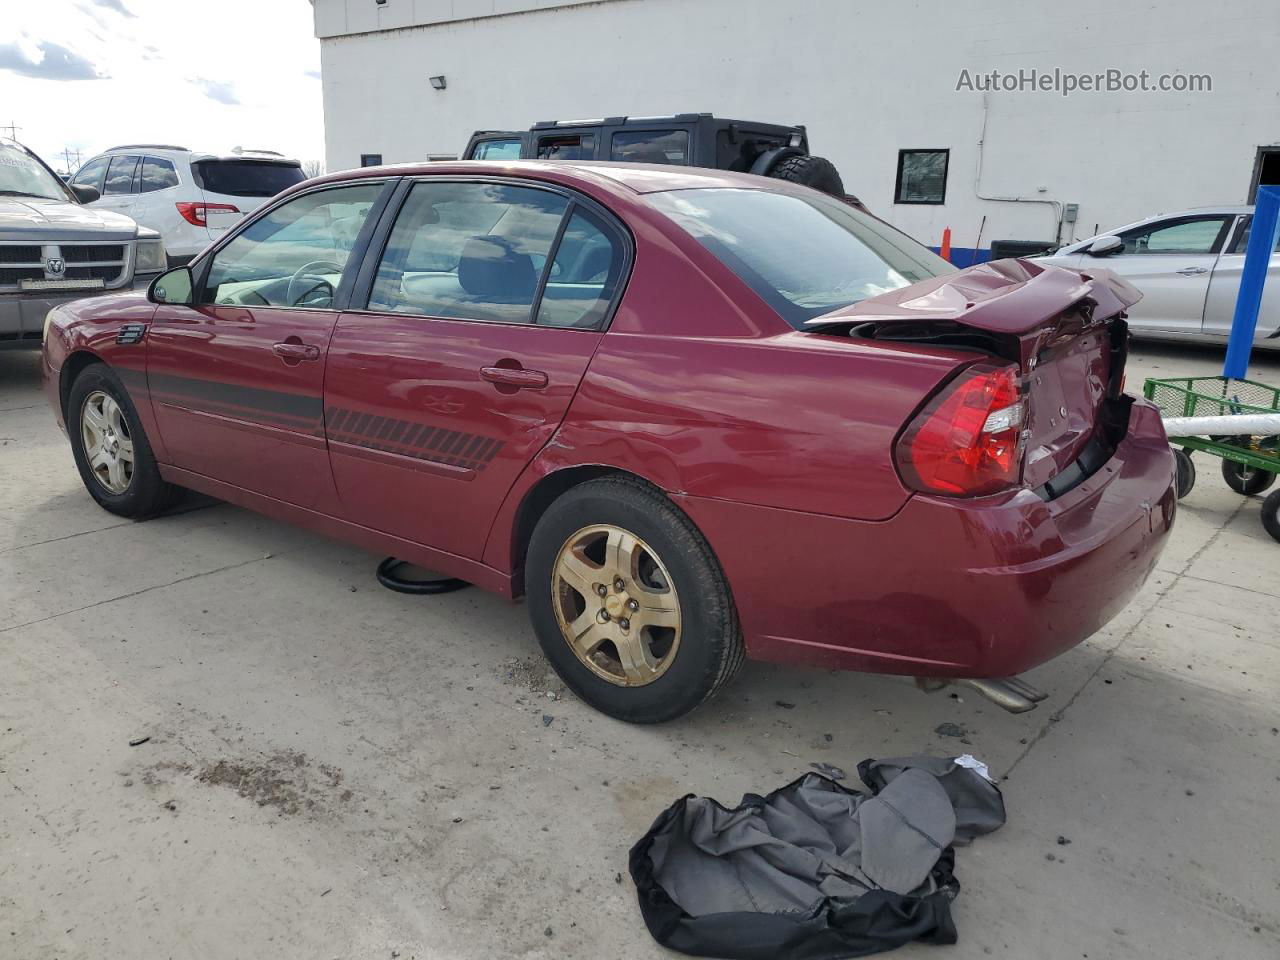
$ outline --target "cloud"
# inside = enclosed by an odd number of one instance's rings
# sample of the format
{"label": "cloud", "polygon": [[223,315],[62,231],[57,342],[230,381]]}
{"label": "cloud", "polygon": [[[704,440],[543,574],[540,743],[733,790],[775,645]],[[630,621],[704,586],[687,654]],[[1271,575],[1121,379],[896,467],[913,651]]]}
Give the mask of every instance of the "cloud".
{"label": "cloud", "polygon": [[58,44],[42,40],[37,46],[41,56],[39,60],[34,60],[16,43],[0,44],[0,70],[9,70],[21,75],[35,78],[66,81],[104,79],[93,64],[85,58]]}
{"label": "cloud", "polygon": [[94,4],[114,11],[124,16],[132,18],[137,16],[126,8],[121,0],[89,0]]}
{"label": "cloud", "polygon": [[192,78],[190,82],[200,88],[208,98],[227,105],[239,105],[241,102],[235,92],[233,85],[229,83],[216,81],[203,78]]}
{"label": "cloud", "polygon": [[318,80],[322,78],[320,71],[314,70],[307,70],[303,72],[306,77]]}

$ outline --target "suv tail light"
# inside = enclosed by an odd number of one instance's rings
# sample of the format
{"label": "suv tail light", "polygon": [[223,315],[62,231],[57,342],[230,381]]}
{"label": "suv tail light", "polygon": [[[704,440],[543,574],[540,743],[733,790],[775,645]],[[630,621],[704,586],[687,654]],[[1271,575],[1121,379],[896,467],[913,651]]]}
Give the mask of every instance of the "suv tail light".
{"label": "suv tail light", "polygon": [[177,202],[175,206],[182,217],[189,223],[196,226],[207,226],[207,212],[212,210],[239,213],[238,208],[230,204],[194,202]]}
{"label": "suv tail light", "polygon": [[1021,393],[1017,366],[977,365],[967,370],[941,390],[910,423],[896,445],[895,456],[905,484],[918,491],[951,496],[975,496],[997,492],[1019,483],[1023,456],[1021,429],[1026,418],[1026,400]]}

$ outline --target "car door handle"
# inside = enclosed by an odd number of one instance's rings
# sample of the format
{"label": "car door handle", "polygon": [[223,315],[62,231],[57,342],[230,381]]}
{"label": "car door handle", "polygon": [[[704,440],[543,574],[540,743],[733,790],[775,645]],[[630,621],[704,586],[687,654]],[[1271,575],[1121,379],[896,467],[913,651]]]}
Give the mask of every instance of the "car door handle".
{"label": "car door handle", "polygon": [[272,351],[287,362],[318,361],[320,357],[320,350],[317,346],[296,342],[285,341],[273,344]]}
{"label": "car door handle", "polygon": [[1175,271],[1178,275],[1187,276],[1192,276],[1201,275],[1209,272],[1207,268],[1196,266],[1186,267]]}
{"label": "car door handle", "polygon": [[541,388],[547,386],[549,380],[547,374],[541,371],[528,369],[497,366],[481,367],[480,374],[482,379],[493,384],[518,388]]}

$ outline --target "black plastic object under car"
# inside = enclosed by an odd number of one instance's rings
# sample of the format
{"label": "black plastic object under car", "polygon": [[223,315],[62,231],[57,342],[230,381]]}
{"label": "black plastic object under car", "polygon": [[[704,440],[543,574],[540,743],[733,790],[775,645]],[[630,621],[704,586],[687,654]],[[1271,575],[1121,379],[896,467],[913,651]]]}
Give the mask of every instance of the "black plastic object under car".
{"label": "black plastic object under car", "polygon": [[882,952],[916,940],[940,944],[957,942],[950,906],[960,889],[954,875],[954,846],[999,828],[1005,821],[1003,798],[980,764],[970,758],[914,757],[861,763],[858,772],[872,792],[854,791],[813,772],[765,796],[748,795],[732,810],[711,799],[687,795],[668,808],[630,852],[630,868],[647,928],[660,944],[687,954],[749,960],[833,960]]}

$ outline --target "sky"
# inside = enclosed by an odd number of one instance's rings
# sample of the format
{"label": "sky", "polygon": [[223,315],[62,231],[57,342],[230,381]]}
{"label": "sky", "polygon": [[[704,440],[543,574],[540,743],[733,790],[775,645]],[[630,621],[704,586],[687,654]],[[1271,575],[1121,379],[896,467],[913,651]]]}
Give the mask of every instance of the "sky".
{"label": "sky", "polygon": [[198,151],[225,152],[236,146],[275,150],[303,161],[324,161],[319,42],[313,36],[312,8],[308,0],[0,0],[0,136],[10,136],[9,124],[17,124],[17,137],[59,172],[67,168],[63,151],[79,149],[81,162],[114,145],[135,142],[175,143]]}

